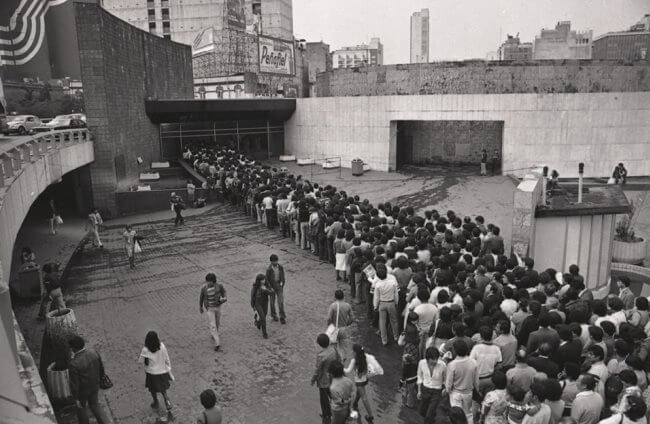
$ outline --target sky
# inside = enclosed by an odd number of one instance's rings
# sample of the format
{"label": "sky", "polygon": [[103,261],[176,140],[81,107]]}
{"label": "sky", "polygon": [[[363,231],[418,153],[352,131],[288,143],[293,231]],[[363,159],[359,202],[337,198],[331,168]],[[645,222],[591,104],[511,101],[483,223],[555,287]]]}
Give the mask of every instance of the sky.
{"label": "sky", "polygon": [[594,37],[607,32],[626,30],[650,11],[650,0],[321,0],[293,0],[293,23],[295,36],[310,41],[322,41],[330,45],[330,51],[346,46],[367,43],[371,37],[379,37],[384,47],[384,64],[409,63],[410,17],[412,13],[423,8],[429,8],[430,22],[430,61],[471,59],[475,58],[484,59],[489,51],[495,52],[508,33],[515,36],[518,32],[522,42],[532,41],[542,28],[554,28],[558,20],[570,20],[573,30],[593,30]]}

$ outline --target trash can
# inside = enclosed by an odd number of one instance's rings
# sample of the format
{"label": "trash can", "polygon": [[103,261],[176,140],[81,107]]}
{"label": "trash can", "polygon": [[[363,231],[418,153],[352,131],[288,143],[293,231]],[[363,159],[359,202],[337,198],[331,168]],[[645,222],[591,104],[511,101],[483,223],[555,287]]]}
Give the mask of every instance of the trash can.
{"label": "trash can", "polygon": [[363,175],[363,160],[357,158],[352,160],[351,165],[352,175],[355,176],[359,176]]}
{"label": "trash can", "polygon": [[18,272],[18,281],[13,287],[17,296],[24,299],[31,298],[39,298],[41,294],[41,276],[40,265],[33,263],[27,263],[29,264],[24,264]]}

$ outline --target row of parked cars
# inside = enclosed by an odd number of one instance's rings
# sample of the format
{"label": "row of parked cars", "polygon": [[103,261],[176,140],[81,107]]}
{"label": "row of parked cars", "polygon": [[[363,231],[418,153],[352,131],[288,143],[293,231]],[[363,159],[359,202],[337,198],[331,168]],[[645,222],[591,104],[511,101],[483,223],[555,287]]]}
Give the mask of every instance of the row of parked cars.
{"label": "row of parked cars", "polygon": [[33,115],[21,115],[7,116],[7,126],[4,130],[4,135],[15,134],[24,135],[34,133],[65,129],[86,128],[86,114],[75,113],[73,114],[59,115],[48,122],[44,123],[37,117]]}

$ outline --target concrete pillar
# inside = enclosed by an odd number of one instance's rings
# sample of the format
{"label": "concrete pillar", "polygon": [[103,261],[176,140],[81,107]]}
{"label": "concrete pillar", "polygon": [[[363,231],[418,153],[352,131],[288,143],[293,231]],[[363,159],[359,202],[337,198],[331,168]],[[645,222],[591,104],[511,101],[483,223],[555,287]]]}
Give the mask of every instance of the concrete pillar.
{"label": "concrete pillar", "polygon": [[22,161],[21,152],[20,148],[16,148],[12,150],[10,154],[14,157],[12,162],[14,167],[14,171],[18,171],[21,169],[23,160]]}

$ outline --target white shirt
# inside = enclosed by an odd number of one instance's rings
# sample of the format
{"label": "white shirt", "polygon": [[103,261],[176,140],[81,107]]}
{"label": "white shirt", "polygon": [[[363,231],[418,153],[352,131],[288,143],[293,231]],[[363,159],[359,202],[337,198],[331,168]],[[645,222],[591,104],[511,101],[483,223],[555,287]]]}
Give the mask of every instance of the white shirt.
{"label": "white shirt", "polygon": [[143,347],[139,358],[137,362],[144,363],[145,358],[149,359],[148,363],[145,367],[145,372],[154,375],[164,374],[171,371],[170,361],[167,350],[164,344],[161,341],[160,345],[160,349],[153,354],[147,347]]}
{"label": "white shirt", "polygon": [[518,307],[518,302],[512,299],[506,299],[501,302],[500,307],[501,311],[509,318],[511,318],[513,314],[517,311]]}
{"label": "white shirt", "polygon": [[433,368],[433,372],[432,373],[426,359],[421,359],[418,364],[417,375],[417,385],[423,385],[428,388],[433,389],[441,389],[446,380],[446,365],[442,360],[438,360]]}
{"label": "white shirt", "polygon": [[502,361],[502,357],[501,350],[498,346],[491,344],[479,343],[474,346],[471,351],[469,357],[477,362],[479,378],[490,376],[494,373],[494,369],[497,364]]}
{"label": "white shirt", "polygon": [[425,303],[419,305],[415,307],[413,311],[418,315],[418,319],[417,326],[420,333],[424,332],[429,330],[433,322],[437,319],[438,315],[438,308],[430,303]]}
{"label": "white shirt", "polygon": [[272,197],[268,196],[262,200],[262,202],[264,205],[265,209],[272,209],[273,207],[273,201]]}

